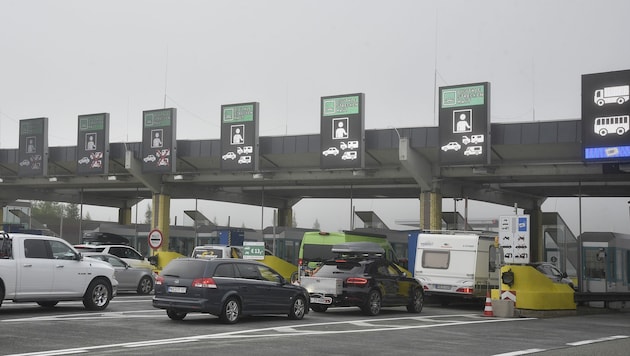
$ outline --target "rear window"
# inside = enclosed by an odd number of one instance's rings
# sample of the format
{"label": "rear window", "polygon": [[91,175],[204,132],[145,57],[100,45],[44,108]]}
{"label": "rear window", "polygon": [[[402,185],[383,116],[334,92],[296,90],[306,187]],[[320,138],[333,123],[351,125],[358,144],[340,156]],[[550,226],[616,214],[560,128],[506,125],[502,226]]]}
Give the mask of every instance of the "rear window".
{"label": "rear window", "polygon": [[303,246],[303,254],[302,259],[308,261],[319,262],[334,258],[336,254],[332,252],[332,245],[305,244]]}
{"label": "rear window", "polygon": [[209,262],[202,260],[185,260],[175,259],[170,262],[163,270],[161,274],[167,276],[171,276],[181,278],[191,279],[198,278],[204,276],[205,270]]}
{"label": "rear window", "polygon": [[450,261],[450,251],[431,251],[425,250],[422,254],[422,267],[425,268],[444,269],[448,269]]}
{"label": "rear window", "polygon": [[364,266],[357,261],[348,260],[340,261],[331,260],[333,261],[326,261],[319,269],[314,275],[318,277],[338,277],[346,275],[356,275],[364,273]]}

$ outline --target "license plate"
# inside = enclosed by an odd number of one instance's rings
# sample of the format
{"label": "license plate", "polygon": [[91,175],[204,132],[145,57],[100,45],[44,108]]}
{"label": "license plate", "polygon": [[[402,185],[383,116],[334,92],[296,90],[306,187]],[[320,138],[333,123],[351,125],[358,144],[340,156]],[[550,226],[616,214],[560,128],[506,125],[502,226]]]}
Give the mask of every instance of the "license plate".
{"label": "license plate", "polygon": [[186,293],[186,287],[181,287],[169,286],[168,288],[168,292],[171,293]]}
{"label": "license plate", "polygon": [[434,288],[444,290],[449,290],[453,288],[449,285],[444,285],[438,284],[434,286],[436,287]]}
{"label": "license plate", "polygon": [[326,305],[332,304],[333,299],[330,297],[311,297],[310,299],[310,303],[317,304],[328,304]]}

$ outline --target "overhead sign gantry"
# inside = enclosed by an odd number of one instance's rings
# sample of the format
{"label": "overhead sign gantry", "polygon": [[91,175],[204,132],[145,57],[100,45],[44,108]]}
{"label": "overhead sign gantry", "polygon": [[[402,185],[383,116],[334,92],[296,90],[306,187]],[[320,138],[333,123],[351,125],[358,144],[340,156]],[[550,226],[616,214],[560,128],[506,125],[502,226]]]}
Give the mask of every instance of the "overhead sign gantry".
{"label": "overhead sign gantry", "polygon": [[490,163],[490,87],[488,82],[463,85],[443,87],[439,89],[439,160],[441,165],[486,165]]}
{"label": "overhead sign gantry", "polygon": [[18,176],[23,177],[38,177],[47,176],[48,162],[48,118],[37,118],[33,119],[28,119],[20,120],[19,137],[19,146],[18,157],[19,161],[18,170]]}
{"label": "overhead sign gantry", "polygon": [[582,131],[583,157],[585,161],[613,162],[630,161],[630,70],[588,74],[582,76]]}
{"label": "overhead sign gantry", "polygon": [[320,140],[321,144],[320,167],[324,169],[355,168],[360,169],[364,167],[365,138],[364,127],[364,101],[365,97],[363,93],[321,97],[321,121]]}
{"label": "overhead sign gantry", "polygon": [[225,171],[249,171],[253,172],[258,170],[258,121],[259,103],[255,102],[247,103],[225,105],[221,105],[221,169]]}
{"label": "overhead sign gantry", "polygon": [[86,175],[102,175],[108,173],[109,161],[109,113],[100,113],[102,114],[80,115],[78,118],[78,123],[77,166],[77,174]]}

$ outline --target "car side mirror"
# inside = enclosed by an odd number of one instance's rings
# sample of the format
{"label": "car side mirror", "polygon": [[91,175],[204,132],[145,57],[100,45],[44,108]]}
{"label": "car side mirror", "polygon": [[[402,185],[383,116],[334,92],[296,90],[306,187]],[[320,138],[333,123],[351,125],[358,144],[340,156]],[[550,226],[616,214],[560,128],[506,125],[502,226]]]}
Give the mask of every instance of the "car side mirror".
{"label": "car side mirror", "polygon": [[152,255],[154,256],[149,256],[147,259],[150,264],[154,266],[157,266],[158,264],[158,255]]}

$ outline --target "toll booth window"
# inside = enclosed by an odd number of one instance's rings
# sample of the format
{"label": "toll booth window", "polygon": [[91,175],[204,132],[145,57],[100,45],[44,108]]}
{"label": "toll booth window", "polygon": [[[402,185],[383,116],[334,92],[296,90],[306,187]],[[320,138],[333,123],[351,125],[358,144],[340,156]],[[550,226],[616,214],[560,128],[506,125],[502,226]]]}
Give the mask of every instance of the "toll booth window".
{"label": "toll booth window", "polygon": [[489,265],[488,267],[490,272],[495,272],[497,268],[499,265],[497,262],[497,257],[498,253],[497,252],[497,248],[494,246],[490,246],[489,249]]}
{"label": "toll booth window", "polygon": [[444,269],[448,269],[450,261],[450,251],[428,251],[424,250],[422,256],[422,267],[425,268]]}
{"label": "toll booth window", "polygon": [[585,268],[584,272],[585,278],[593,278],[595,279],[606,278],[606,251],[602,248],[585,248],[584,251]]}

